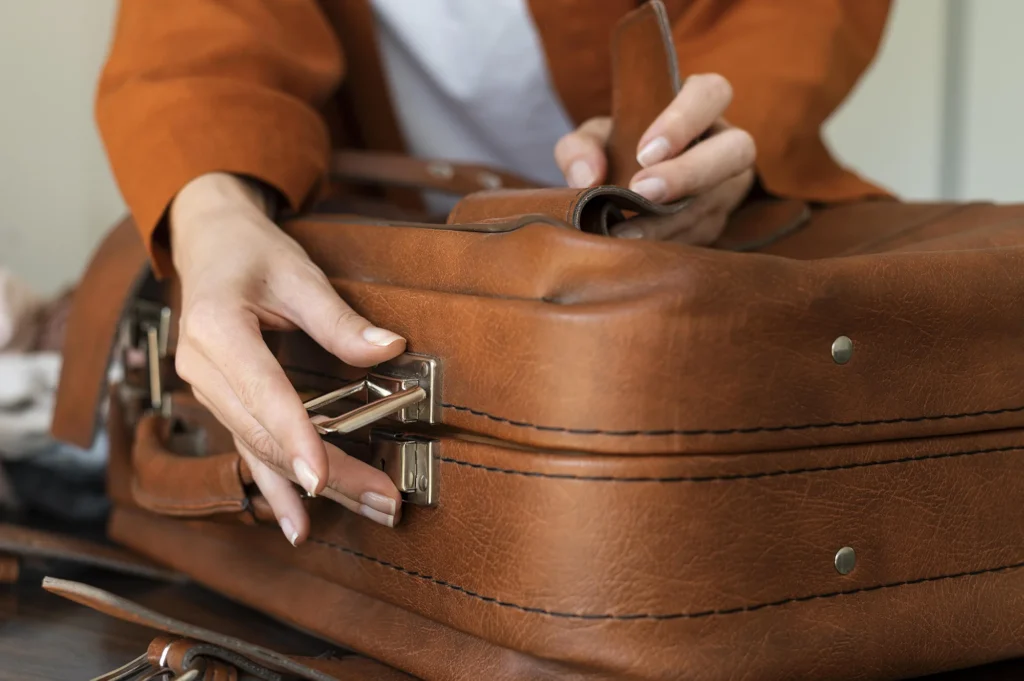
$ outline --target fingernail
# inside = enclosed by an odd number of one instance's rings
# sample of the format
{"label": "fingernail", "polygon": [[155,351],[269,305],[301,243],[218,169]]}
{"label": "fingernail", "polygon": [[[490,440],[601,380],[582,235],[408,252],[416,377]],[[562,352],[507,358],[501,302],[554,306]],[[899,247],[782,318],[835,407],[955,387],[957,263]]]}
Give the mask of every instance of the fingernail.
{"label": "fingernail", "polygon": [[577,160],[571,164],[568,174],[569,185],[574,188],[584,188],[590,186],[594,178],[594,174],[588,163],[583,160]]}
{"label": "fingernail", "polygon": [[395,524],[395,519],[394,515],[390,515],[379,511],[364,504],[359,506],[359,513],[376,523],[393,528]]}
{"label": "fingernail", "polygon": [[637,227],[627,227],[615,233],[616,238],[631,239],[640,239],[644,238],[644,234],[643,230]]}
{"label": "fingernail", "polygon": [[631,190],[653,202],[660,202],[667,194],[668,190],[666,182],[663,179],[655,177],[649,177],[633,183],[630,187]]}
{"label": "fingernail", "polygon": [[395,500],[379,493],[371,492],[366,492],[360,497],[360,501],[365,505],[370,507],[381,513],[391,516],[395,516],[396,504]]}
{"label": "fingernail", "polygon": [[316,496],[316,489],[319,483],[319,478],[305,461],[301,459],[296,459],[293,464],[293,468],[300,485],[309,493],[312,498]]}
{"label": "fingernail", "polygon": [[365,329],[362,334],[363,338],[369,343],[376,346],[385,347],[399,341],[403,340],[401,336],[387,330],[371,326]]}
{"label": "fingernail", "polygon": [[293,546],[297,545],[298,532],[296,531],[292,522],[286,517],[280,519],[280,526],[284,534],[288,540]]}
{"label": "fingernail", "polygon": [[664,137],[658,137],[650,142],[641,149],[637,156],[637,160],[644,169],[649,166],[660,162],[666,159],[670,151],[670,146],[668,140]]}

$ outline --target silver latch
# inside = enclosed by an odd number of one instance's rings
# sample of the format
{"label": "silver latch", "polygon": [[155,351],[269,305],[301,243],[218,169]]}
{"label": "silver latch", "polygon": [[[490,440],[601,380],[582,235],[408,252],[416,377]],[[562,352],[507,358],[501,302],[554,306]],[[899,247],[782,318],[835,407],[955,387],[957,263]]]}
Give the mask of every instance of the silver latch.
{"label": "silver latch", "polygon": [[405,502],[429,507],[436,505],[439,495],[439,458],[437,450],[440,445],[438,441],[417,436],[373,430],[370,437],[371,453],[375,465],[389,475],[403,495]]}
{"label": "silver latch", "polygon": [[122,327],[123,362],[125,371],[141,368],[135,358],[140,356],[145,369],[145,385],[124,386],[125,395],[129,397],[138,392],[140,397],[148,398],[149,407],[158,412],[169,413],[170,403],[163,376],[164,362],[168,356],[168,350],[172,313],[169,307],[146,300],[139,300],[134,303],[131,311]]}
{"label": "silver latch", "polygon": [[[365,378],[305,402],[304,407],[311,415],[311,420],[321,434],[348,433],[391,416],[403,423],[436,423],[440,417],[440,379],[439,364],[436,359],[422,355],[406,353],[390,361],[377,366]],[[334,402],[362,394],[366,403],[342,415],[328,416],[317,412]]]}

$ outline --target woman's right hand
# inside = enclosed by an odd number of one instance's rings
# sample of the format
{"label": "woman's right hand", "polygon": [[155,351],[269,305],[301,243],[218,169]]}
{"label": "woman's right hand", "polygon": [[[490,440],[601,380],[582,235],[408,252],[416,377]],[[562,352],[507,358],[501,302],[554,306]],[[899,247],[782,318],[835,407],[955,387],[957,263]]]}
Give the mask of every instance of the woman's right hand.
{"label": "woman's right hand", "polygon": [[348,365],[366,367],[393,358],[406,350],[404,338],[375,326],[353,311],[335,292],[324,274],[298,245],[267,217],[261,193],[247,183],[229,174],[213,173],[194,179],[177,194],[169,213],[171,256],[182,287],[182,307],[175,361],[178,375],[191,385],[197,398],[233,434],[238,451],[250,467],[254,479],[270,505],[287,539],[295,545],[308,536],[309,519],[293,481],[312,495],[321,494],[385,526],[394,526],[402,499],[387,474],[353,458],[320,438],[291,383],[261,337],[261,329],[301,330]]}

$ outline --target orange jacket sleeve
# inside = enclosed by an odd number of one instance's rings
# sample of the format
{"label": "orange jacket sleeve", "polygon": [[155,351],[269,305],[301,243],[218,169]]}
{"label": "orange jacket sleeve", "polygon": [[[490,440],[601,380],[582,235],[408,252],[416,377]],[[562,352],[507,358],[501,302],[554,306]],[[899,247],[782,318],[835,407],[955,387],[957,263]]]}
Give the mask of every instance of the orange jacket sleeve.
{"label": "orange jacket sleeve", "polygon": [[832,201],[886,194],[836,163],[821,138],[822,125],[848,95],[876,54],[889,14],[891,0],[665,0],[674,22],[674,36],[683,75],[717,71],[733,84],[734,98],[725,118],[751,133],[758,147],[757,171],[762,185],[772,194],[821,201]]}
{"label": "orange jacket sleeve", "polygon": [[96,120],[115,178],[160,272],[171,271],[165,253],[152,237],[174,195],[190,180],[206,172],[221,171],[254,177],[277,189],[293,208],[303,203],[326,171],[330,147],[328,129],[318,109],[341,80],[343,66],[340,46],[316,0],[121,0],[111,50],[101,75],[96,98]]}

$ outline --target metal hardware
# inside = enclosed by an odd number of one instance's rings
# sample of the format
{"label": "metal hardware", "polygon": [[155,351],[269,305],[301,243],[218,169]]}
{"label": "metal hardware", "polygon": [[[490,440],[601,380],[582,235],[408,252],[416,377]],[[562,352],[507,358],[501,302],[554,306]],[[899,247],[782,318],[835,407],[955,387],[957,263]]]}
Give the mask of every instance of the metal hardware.
{"label": "metal hardware", "polygon": [[[391,416],[401,423],[436,423],[440,414],[440,374],[438,361],[433,358],[412,353],[406,353],[390,361],[379,365],[365,378],[305,402],[303,408],[312,413],[311,420],[321,434],[348,433]],[[337,401],[354,396],[364,392],[365,404],[344,414],[331,417],[315,412]]]}
{"label": "metal hardware", "polygon": [[420,423],[435,424],[440,418],[441,371],[439,361],[429,356],[412,353],[406,353],[378,366],[367,377],[370,384],[383,389],[392,394],[407,390],[417,384],[427,392],[427,398],[403,408],[398,414],[397,419],[403,423]]}
{"label": "metal hardware", "polygon": [[388,474],[403,495],[404,501],[416,505],[435,506],[439,497],[439,441],[411,435],[401,435],[379,430],[373,430],[370,437],[372,463]]}
{"label": "metal hardware", "polygon": [[835,568],[840,575],[849,575],[854,569],[856,562],[856,554],[852,547],[847,546],[840,549],[836,554],[834,560]]}
{"label": "metal hardware", "polygon": [[451,164],[443,162],[431,162],[426,169],[428,174],[435,178],[449,180],[454,177],[454,168]]}
{"label": "metal hardware", "polygon": [[853,342],[848,336],[839,336],[833,343],[831,349],[832,357],[835,363],[842,365],[850,361],[853,353]]}
{"label": "metal hardware", "polygon": [[95,678],[91,681],[123,681],[134,678],[140,673],[151,668],[146,653],[144,653],[135,659],[116,669]]}
{"label": "metal hardware", "polygon": [[[124,398],[140,398],[147,402],[149,407],[166,415],[170,414],[170,396],[166,389],[163,373],[168,351],[172,312],[169,307],[146,300],[137,300],[122,326],[120,343],[126,372],[134,367],[145,367],[144,385],[132,384],[122,386]],[[141,363],[133,361],[132,354],[144,358]]]}
{"label": "metal hardware", "polygon": [[493,190],[496,189],[501,188],[503,183],[500,177],[494,173],[487,171],[483,171],[477,174],[477,180],[480,185],[487,189]]}

